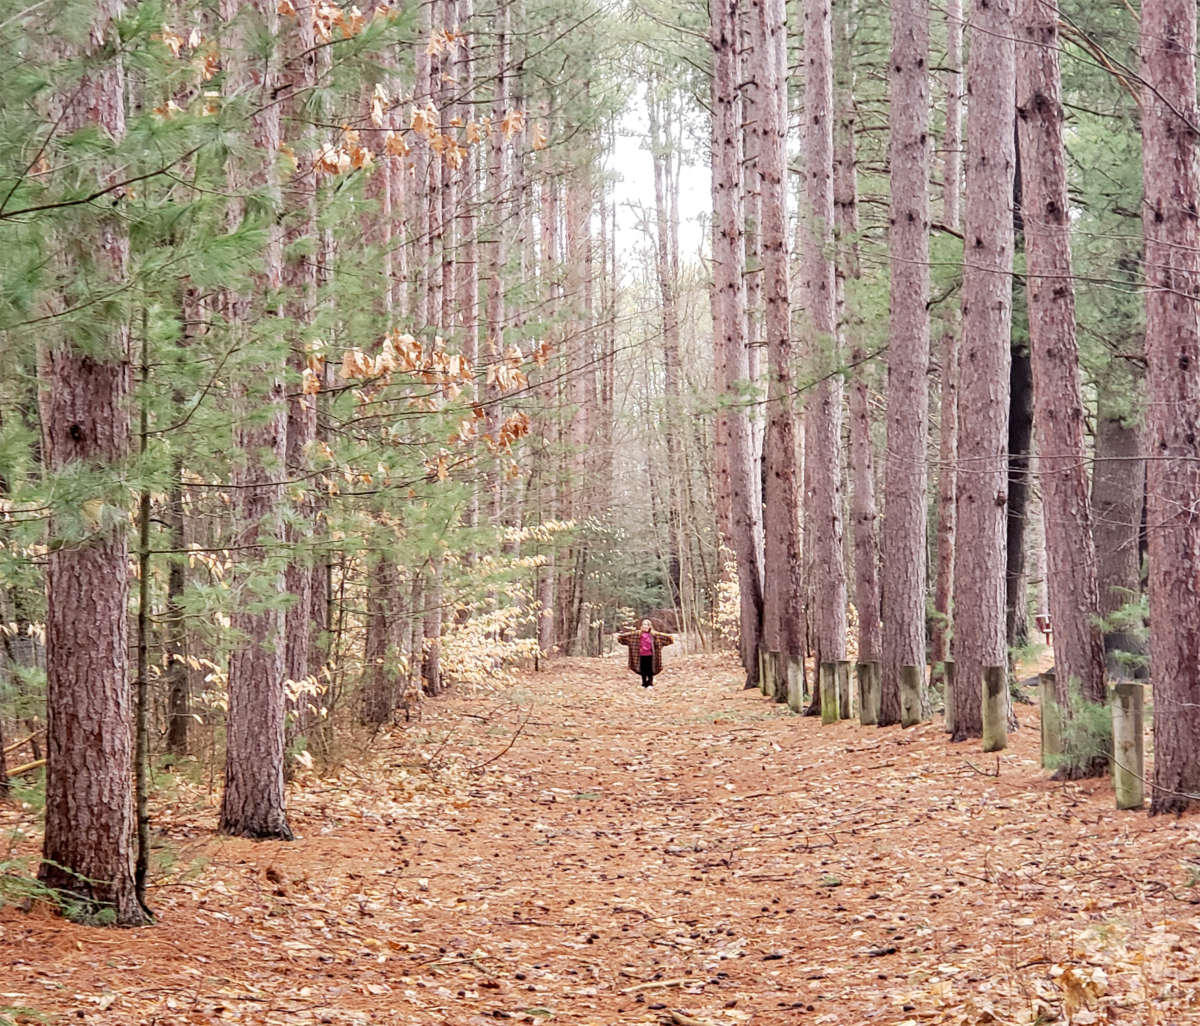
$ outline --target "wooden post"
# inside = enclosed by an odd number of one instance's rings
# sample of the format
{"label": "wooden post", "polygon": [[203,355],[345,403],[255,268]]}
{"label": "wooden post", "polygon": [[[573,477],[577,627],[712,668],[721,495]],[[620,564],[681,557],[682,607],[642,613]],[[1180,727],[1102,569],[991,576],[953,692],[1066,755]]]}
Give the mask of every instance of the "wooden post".
{"label": "wooden post", "polygon": [[822,724],[826,725],[837,721],[839,717],[839,697],[837,689],[837,664],[833,662],[821,662],[819,669],[819,682],[821,705],[821,716]]}
{"label": "wooden post", "polygon": [[921,691],[923,668],[913,665],[902,665],[900,671],[900,693],[901,715],[900,720],[902,728],[913,726],[921,722]]}
{"label": "wooden post", "polygon": [[787,656],[787,665],[786,683],[787,691],[787,703],[793,712],[802,713],[805,709],[805,675],[802,657]]}
{"label": "wooden post", "polygon": [[783,652],[772,652],[772,658],[774,666],[773,671],[774,701],[781,704],[788,702],[789,690],[789,661]]}
{"label": "wooden post", "polygon": [[874,725],[878,723],[880,704],[880,665],[877,661],[859,662],[855,670],[858,683],[860,722],[864,725]]}
{"label": "wooden post", "polygon": [[850,662],[843,660],[836,663],[837,684],[839,695],[839,715],[841,719],[852,719],[852,697],[850,685]]}
{"label": "wooden post", "polygon": [[1039,687],[1041,730],[1041,763],[1044,768],[1057,768],[1057,764],[1063,753],[1062,726],[1062,714],[1058,704],[1056,686],[1056,675],[1054,671],[1047,671],[1039,675]]}
{"label": "wooden post", "polygon": [[760,688],[763,694],[768,697],[774,697],[775,677],[775,654],[764,648],[759,648],[759,672]]}
{"label": "wooden post", "polygon": [[1140,809],[1144,802],[1144,748],[1143,741],[1144,685],[1132,682],[1121,682],[1116,685],[1112,708],[1114,753],[1111,763],[1117,810]]}
{"label": "wooden post", "polygon": [[944,705],[944,730],[952,735],[955,729],[953,704],[954,662],[951,658],[943,661]]}
{"label": "wooden post", "polygon": [[999,751],[1007,747],[1008,691],[1007,668],[1003,666],[990,666],[983,669],[982,678],[982,739],[984,752]]}

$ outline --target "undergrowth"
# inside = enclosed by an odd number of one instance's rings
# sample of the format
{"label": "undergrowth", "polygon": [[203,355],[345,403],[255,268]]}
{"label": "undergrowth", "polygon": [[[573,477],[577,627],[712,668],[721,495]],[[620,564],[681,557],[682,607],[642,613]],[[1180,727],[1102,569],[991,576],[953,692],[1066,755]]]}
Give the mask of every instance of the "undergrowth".
{"label": "undergrowth", "polygon": [[1099,775],[1107,771],[1113,748],[1112,712],[1109,704],[1091,701],[1082,695],[1077,681],[1072,680],[1068,694],[1068,702],[1061,719],[1062,754],[1049,757],[1047,762],[1058,778],[1068,779]]}

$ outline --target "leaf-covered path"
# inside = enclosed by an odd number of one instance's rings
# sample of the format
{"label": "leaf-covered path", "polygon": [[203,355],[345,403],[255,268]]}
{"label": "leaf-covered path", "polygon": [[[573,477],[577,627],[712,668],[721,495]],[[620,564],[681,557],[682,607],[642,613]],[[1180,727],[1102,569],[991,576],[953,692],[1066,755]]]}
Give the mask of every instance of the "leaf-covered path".
{"label": "leaf-covered path", "polygon": [[203,784],[179,789],[157,815],[171,867],[151,897],[162,922],[149,930],[111,931],[66,924],[45,914],[0,908],[0,1003],[93,1024],[291,1023],[476,1024],[503,1021],[585,1024],[996,1023],[1200,1022],[1200,872],[1200,822],[1114,813],[1107,783],[1052,784],[1036,765],[1036,709],[1022,708],[1023,728],[998,762],[970,745],[951,746],[935,723],[908,730],[819,725],[739,688],[731,660],[677,657],[649,692],[616,660],[563,660],[502,696],[457,696],[426,703],[421,721],[398,730],[332,778],[300,780],[290,799],[296,843],[260,844],[211,836],[214,798]]}

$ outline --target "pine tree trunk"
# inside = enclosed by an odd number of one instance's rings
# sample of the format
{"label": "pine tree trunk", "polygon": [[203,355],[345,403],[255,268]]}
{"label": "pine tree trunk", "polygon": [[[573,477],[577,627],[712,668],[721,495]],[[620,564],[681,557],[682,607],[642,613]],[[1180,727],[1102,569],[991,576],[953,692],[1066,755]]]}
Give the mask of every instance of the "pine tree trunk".
{"label": "pine tree trunk", "polygon": [[[1100,608],[1088,489],[1084,427],[1085,413],[1080,385],[1070,244],[1069,208],[1059,67],[1058,0],[1019,0],[1018,15],[1021,45],[1017,49],[1017,107],[1022,169],[1023,213],[1035,421],[1051,617],[1059,707],[1068,716],[1070,691],[1077,687],[1082,697],[1097,704],[1106,702],[1103,643],[1096,619]],[[1071,776],[1106,772],[1107,758],[1101,755],[1071,767]]]}
{"label": "pine tree trunk", "polygon": [[854,591],[858,620],[858,661],[880,661],[882,650],[882,627],[880,605],[878,513],[875,486],[875,456],[871,433],[872,422],[870,381],[874,366],[864,345],[864,327],[852,291],[861,274],[858,238],[859,230],[856,139],[857,117],[852,60],[850,3],[841,3],[834,8],[835,102],[837,114],[834,143],[835,230],[838,242],[836,263],[839,343],[844,352],[849,345],[852,379],[849,400],[849,459],[852,493],[850,511],[855,585]]}
{"label": "pine tree trunk", "polygon": [[764,645],[767,650],[795,658],[803,657],[800,515],[796,457],[795,401],[793,381],[787,227],[786,149],[787,139],[787,67],[786,10],[783,0],[760,0],[758,11],[762,22],[757,32],[762,42],[759,70],[758,116],[760,120],[758,163],[761,197],[762,291],[765,297],[765,330],[769,362],[764,504]]}
{"label": "pine tree trunk", "polygon": [[[711,297],[719,392],[731,402],[750,377],[744,337],[746,310],[741,192],[741,129],[738,90],[740,82],[738,53],[737,0],[710,0],[711,42],[714,52],[712,144],[713,251],[714,275]],[[745,410],[734,404],[719,417],[718,432],[723,432],[729,507],[728,536],[736,558],[740,598],[739,647],[748,687],[758,686],[758,654],[762,627],[762,581],[756,541],[758,516],[754,503],[756,492],[753,479],[758,467],[753,458],[750,422]]]}
{"label": "pine tree trunk", "polygon": [[974,0],[970,29],[968,89],[972,102],[968,105],[963,320],[958,420],[957,532],[953,605],[953,627],[955,740],[982,736],[981,691],[984,667],[1005,666],[1005,535],[1007,494],[1006,465],[1013,248],[1014,100],[1014,54],[1011,0]]}
{"label": "pine tree trunk", "polygon": [[[1034,418],[1032,364],[1028,347],[1023,342],[1012,346],[1010,366],[1008,453],[1008,492],[1006,524],[1005,621],[1006,642],[1011,649],[1028,644],[1027,585],[1025,540],[1030,483],[1030,456]],[[1027,277],[1018,280],[1027,289]],[[1021,202],[1021,190],[1017,189],[1017,203]],[[1018,236],[1018,242],[1023,246],[1023,236]]]}
{"label": "pine tree trunk", "polygon": [[185,525],[185,518],[182,485],[182,462],[176,458],[172,471],[171,488],[168,497],[164,516],[168,530],[168,547],[173,551],[169,561],[165,615],[166,655],[167,719],[166,751],[177,756],[188,755],[189,737],[192,719],[191,710],[190,668],[188,664],[188,632],[182,600],[186,588]]}
{"label": "pine tree trunk", "polygon": [[[937,547],[934,598],[935,617],[932,625],[930,659],[938,667],[949,657],[949,625],[951,621],[956,529],[956,491],[958,444],[959,339],[961,324],[957,310],[949,309],[940,342],[940,416],[937,511]],[[960,205],[962,170],[962,40],[963,34],[961,0],[948,0],[946,12],[947,51],[946,108],[944,150],[943,221],[948,230],[957,232],[961,228]]]}
{"label": "pine tree trunk", "polygon": [[1139,598],[1142,588],[1140,538],[1145,494],[1146,466],[1142,428],[1128,413],[1131,398],[1136,408],[1142,389],[1134,374],[1124,367],[1110,364],[1099,387],[1091,498],[1095,550],[1097,555],[1100,613],[1111,625],[1105,631],[1106,672],[1113,678],[1147,677],[1147,647],[1136,624],[1125,622],[1113,623],[1114,614]]}
{"label": "pine tree trunk", "polygon": [[[233,472],[235,543],[240,553],[232,588],[245,594],[232,616],[233,631],[242,639],[230,655],[225,783],[220,814],[220,831],[239,837],[292,839],[284,807],[284,735],[285,719],[283,615],[277,599],[285,583],[268,561],[268,546],[280,538],[284,475],[287,463],[287,418],[283,367],[264,366],[256,377],[266,388],[252,393],[245,383],[236,386],[237,422],[235,442],[242,461]],[[231,172],[230,190],[238,197],[246,188],[275,186],[274,160],[280,145],[280,109],[274,98],[278,82],[277,60],[272,57],[251,69],[248,55],[229,74],[229,86],[256,92],[259,101],[251,118],[251,136],[263,163],[246,174]],[[282,284],[282,241],[278,227],[272,227],[256,295],[275,294]],[[226,318],[233,331],[247,333],[265,312],[251,296],[226,295]],[[279,26],[274,2],[259,0],[255,7],[270,37]],[[231,0],[222,0],[221,15],[239,37],[244,27],[234,24],[242,8]],[[235,199],[230,219],[236,227],[244,212],[244,200]],[[255,593],[265,588],[264,602],[255,601]]]}
{"label": "pine tree trunk", "polygon": [[[131,839],[134,825],[130,786],[132,705],[129,687],[128,586],[129,575],[127,525],[118,499],[97,480],[86,518],[92,531],[86,538],[50,546],[47,569],[47,704],[45,822],[40,880],[94,914],[109,913],[121,925],[145,924],[148,917],[136,894]],[[81,351],[65,339],[51,339],[44,348],[39,369],[42,435],[45,463],[49,474],[112,473],[130,455],[130,336],[128,323],[117,321],[108,326],[104,344]],[[90,128],[119,140],[125,133],[124,76],[121,58],[110,55],[87,66],[82,78],[53,101],[59,130],[63,136]],[[60,282],[94,281],[96,289],[123,288],[129,253],[128,237],[120,211],[88,215],[72,238],[62,240]],[[89,52],[69,54],[79,59],[117,44],[114,21],[122,15],[122,4],[110,1],[97,6],[85,46]]]}
{"label": "pine tree trunk", "polygon": [[1181,812],[1200,803],[1200,626],[1200,513],[1197,509],[1200,481],[1200,325],[1194,298],[1200,288],[1200,229],[1195,216],[1200,203],[1196,142],[1196,8],[1184,0],[1143,0],[1141,29],[1142,117],[1143,142],[1147,384],[1148,390],[1147,449],[1153,456],[1147,467],[1147,508],[1152,675],[1155,687],[1153,814]]}
{"label": "pine tree trunk", "polygon": [[11,787],[8,775],[5,751],[5,736],[3,728],[3,716],[0,712],[0,800],[7,799],[11,791]]}
{"label": "pine tree trunk", "polygon": [[682,466],[678,419],[680,411],[681,348],[678,294],[678,231],[670,213],[679,184],[674,170],[679,157],[676,146],[671,101],[657,95],[664,88],[660,79],[652,74],[647,98],[649,130],[655,194],[655,270],[658,284],[662,321],[664,379],[663,396],[663,432],[667,453],[667,497],[669,530],[668,575],[674,601],[680,604],[683,563],[680,474]]}
{"label": "pine tree trunk", "polygon": [[928,5],[918,0],[892,0],[892,43],[890,107],[891,139],[891,198],[889,244],[891,263],[891,313],[888,356],[888,400],[884,514],[882,545],[883,649],[879,726],[900,722],[900,676],[902,666],[918,666],[923,684],[925,662],[926,520],[929,340],[928,201],[929,156]]}
{"label": "pine tree trunk", "polygon": [[[503,271],[507,256],[505,229],[507,221],[507,183],[504,138],[499,126],[505,115],[508,98],[509,52],[509,0],[499,0],[495,18],[495,61],[491,117],[493,124],[486,175],[486,189],[491,211],[487,238],[481,246],[486,287],[485,333],[487,364],[497,369],[503,361],[503,335],[505,324]],[[491,525],[498,528],[501,523],[503,480],[497,457],[488,472],[486,505]],[[498,438],[503,415],[502,390],[497,382],[487,386],[485,430],[493,440]]]}
{"label": "pine tree trunk", "polygon": [[[310,468],[309,450],[316,437],[317,395],[303,387],[287,403],[286,465],[292,488],[301,491],[285,534],[290,556],[285,571],[285,587],[292,599],[284,618],[284,679],[291,682],[289,739],[305,734],[319,707],[313,684],[317,667],[312,664],[312,594],[313,582],[311,546],[316,526],[316,501],[306,479]],[[316,360],[311,360],[304,332],[315,312],[317,271],[314,255],[302,247],[296,247],[296,254],[286,261],[283,272],[288,292],[289,319],[297,328],[292,343],[291,365],[298,375],[316,375]],[[303,106],[316,82],[316,41],[312,17],[296,16],[294,25],[288,27],[286,71],[289,89],[286,115],[289,125],[304,124]],[[310,238],[315,231],[317,208],[316,173],[307,161],[291,176],[285,195],[289,244]],[[390,281],[390,246],[385,248],[384,281]],[[385,157],[381,164],[386,167],[390,159]]]}
{"label": "pine tree trunk", "polygon": [[430,695],[440,694],[444,689],[441,671],[440,656],[440,644],[443,615],[442,611],[443,599],[443,561],[435,557],[432,562],[430,586],[426,593],[427,597],[423,631],[424,651],[421,668],[424,692]]}
{"label": "pine tree trunk", "polygon": [[833,81],[830,0],[804,0],[805,92],[806,126],[804,144],[806,191],[806,207],[801,211],[803,277],[809,283],[805,301],[809,316],[808,364],[817,380],[805,417],[806,550],[822,577],[816,586],[816,645],[818,662],[835,662],[845,659],[847,626],[845,570],[843,556],[843,495],[840,450],[843,394],[838,367],[835,280],[831,256],[834,215],[833,188]]}
{"label": "pine tree trunk", "polygon": [[399,617],[399,592],[401,585],[399,571],[389,555],[384,554],[370,571],[367,587],[367,625],[364,658],[366,685],[363,698],[362,722],[369,725],[379,726],[389,724],[401,690],[398,686],[400,647],[398,637],[402,621]]}
{"label": "pine tree trunk", "polygon": [[[745,291],[746,295],[744,344],[746,348],[747,382],[758,391],[764,387],[765,313],[764,309],[762,148],[769,118],[766,90],[763,80],[766,41],[763,37],[763,0],[739,0],[738,8],[741,66],[740,83],[743,147],[741,196],[742,200]],[[767,426],[762,415],[762,406],[756,403],[746,410],[750,431],[752,504],[755,510],[762,510],[765,467],[765,435]],[[760,566],[764,558],[764,526],[761,514],[755,520],[756,544]]]}
{"label": "pine tree trunk", "polygon": [[[558,183],[546,166],[541,188],[540,233],[541,276],[544,283],[543,301],[546,305],[547,317],[552,319],[559,306],[559,287],[557,277],[560,271]],[[536,584],[539,607],[537,626],[539,650],[543,658],[549,656],[556,648],[556,553],[560,551],[552,537],[546,564],[538,567]],[[556,485],[551,446],[555,435],[555,420],[548,412],[540,419],[541,443],[538,449],[540,520],[553,519],[557,514],[558,489]],[[538,384],[538,394],[546,411],[553,410],[556,401],[557,383],[553,374],[546,373]]]}

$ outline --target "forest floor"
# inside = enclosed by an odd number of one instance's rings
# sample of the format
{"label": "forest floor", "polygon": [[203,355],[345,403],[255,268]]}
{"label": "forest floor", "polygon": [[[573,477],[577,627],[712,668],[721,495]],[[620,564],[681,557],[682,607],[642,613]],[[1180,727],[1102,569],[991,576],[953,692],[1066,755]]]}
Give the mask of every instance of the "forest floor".
{"label": "forest floor", "polygon": [[[255,843],[213,835],[218,795],[205,781],[175,784],[156,807],[160,865],[150,896],[160,924],[130,931],[72,925],[40,909],[0,908],[0,1005],[35,1009],[45,1022],[151,1026],[216,1023],[469,1026],[500,1021],[574,1024],[897,1024],[1200,1023],[1200,821],[1115,812],[1109,782],[1052,783],[1037,764],[1037,707],[1017,706],[1022,726],[1000,756],[982,756],[977,743],[951,745],[937,722],[902,731],[804,719],[741,687],[727,657],[684,656],[669,662],[654,689],[644,691],[619,659],[559,661],[500,696],[452,695],[425,704],[422,719],[377,738],[373,748],[330,775],[300,778],[288,796],[295,843]],[[31,834],[9,845],[9,858],[37,850]],[[9,827],[31,814],[0,810],[0,826]]]}

